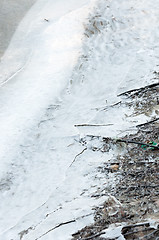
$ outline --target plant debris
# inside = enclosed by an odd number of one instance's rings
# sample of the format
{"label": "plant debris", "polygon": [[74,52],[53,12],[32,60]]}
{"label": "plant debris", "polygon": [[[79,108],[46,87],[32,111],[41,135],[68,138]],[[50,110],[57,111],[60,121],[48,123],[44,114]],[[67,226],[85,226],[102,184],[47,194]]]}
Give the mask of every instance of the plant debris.
{"label": "plant debris", "polygon": [[[106,188],[105,193],[110,196],[102,205],[94,208],[94,223],[91,225],[84,228],[72,235],[74,240],[87,239],[106,240],[113,239],[120,239],[121,235],[125,240],[154,240],[159,239],[159,201],[158,199],[159,193],[159,124],[157,114],[158,116],[159,101],[158,97],[159,89],[159,82],[141,88],[128,91],[124,93],[120,94],[124,103],[133,109],[133,114],[145,114],[155,112],[155,118],[146,123],[138,125],[136,133],[127,135],[120,139],[116,139],[99,136],[94,136],[90,135],[85,137],[80,140],[80,143],[92,151],[99,151],[106,153],[114,149],[119,145],[123,150],[123,154],[117,156],[117,159],[110,163],[103,164],[98,170],[107,176],[109,172],[113,173],[117,180],[116,188]],[[105,231],[113,224],[120,225],[122,228],[120,236],[113,238],[106,236]],[[152,219],[156,225],[150,224]],[[158,74],[156,78],[158,79]]]}

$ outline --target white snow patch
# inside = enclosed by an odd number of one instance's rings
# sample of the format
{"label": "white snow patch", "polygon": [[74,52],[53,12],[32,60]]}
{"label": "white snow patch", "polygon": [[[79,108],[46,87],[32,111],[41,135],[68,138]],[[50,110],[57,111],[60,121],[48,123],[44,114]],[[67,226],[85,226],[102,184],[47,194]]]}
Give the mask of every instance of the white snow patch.
{"label": "white snow patch", "polygon": [[[103,237],[107,237],[105,238],[113,239],[115,238],[119,240],[125,240],[125,239],[122,234],[121,232],[123,227],[121,224],[111,224],[108,229],[102,231],[106,233],[101,236]],[[117,226],[118,225],[120,226]]]}

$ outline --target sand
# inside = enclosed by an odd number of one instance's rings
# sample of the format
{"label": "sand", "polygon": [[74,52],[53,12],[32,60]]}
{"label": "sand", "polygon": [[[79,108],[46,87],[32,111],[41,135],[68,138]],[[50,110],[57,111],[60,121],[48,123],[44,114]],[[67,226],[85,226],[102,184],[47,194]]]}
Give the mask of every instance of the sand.
{"label": "sand", "polygon": [[3,55],[10,42],[11,39],[18,25],[28,11],[31,7],[36,1],[37,0],[1,0],[0,3],[0,58]]}

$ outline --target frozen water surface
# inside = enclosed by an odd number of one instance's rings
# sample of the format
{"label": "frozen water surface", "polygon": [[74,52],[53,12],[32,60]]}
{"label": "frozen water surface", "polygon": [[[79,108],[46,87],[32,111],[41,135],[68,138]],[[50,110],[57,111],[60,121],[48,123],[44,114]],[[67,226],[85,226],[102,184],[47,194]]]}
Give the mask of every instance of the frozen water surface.
{"label": "frozen water surface", "polygon": [[5,51],[16,28],[19,23],[25,15],[29,9],[35,2],[37,0],[6,0],[1,0],[0,5],[0,57],[2,56]]}

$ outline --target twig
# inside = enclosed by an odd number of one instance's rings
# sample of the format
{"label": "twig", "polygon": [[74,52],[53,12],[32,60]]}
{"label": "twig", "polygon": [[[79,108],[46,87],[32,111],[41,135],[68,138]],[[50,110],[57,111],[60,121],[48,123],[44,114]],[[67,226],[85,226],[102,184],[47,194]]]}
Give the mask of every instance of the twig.
{"label": "twig", "polygon": [[76,222],[78,220],[89,216],[93,214],[91,213],[89,213],[89,214],[81,216],[75,219],[61,223],[52,228],[34,240],[37,240],[48,234],[50,232],[56,229],[57,228],[58,228],[64,225]]}
{"label": "twig", "polygon": [[84,154],[82,153],[88,149],[86,148],[84,148],[81,152],[77,154],[72,162],[69,167],[71,167],[73,163],[74,163],[76,159],[79,155]]}
{"label": "twig", "polygon": [[99,110],[103,111],[106,110],[111,107],[117,106],[117,105],[122,103],[122,101],[118,101],[120,102],[114,103],[114,104],[103,107],[98,108],[94,108],[95,110]]}
{"label": "twig", "polygon": [[[148,185],[144,184],[146,185],[140,185],[134,186],[136,185],[130,185],[129,187],[125,186],[124,188],[124,186],[122,187],[121,185],[120,189],[124,190],[127,189],[127,192],[131,190],[134,190],[136,188],[158,188],[159,186],[159,185],[154,185],[150,186],[152,185]],[[134,225],[135,228],[137,226]],[[129,227],[133,227],[134,226],[131,226]],[[131,174],[130,174],[128,175],[133,175]]]}
{"label": "twig", "polygon": [[75,222],[76,222],[75,218],[74,220],[72,220],[62,223],[59,224],[46,232],[39,237],[34,240],[37,240],[48,234],[50,232],[56,229],[57,228],[61,227],[61,226]]}
{"label": "twig", "polygon": [[147,240],[150,239],[150,240],[153,239],[148,237],[152,237],[155,233],[159,232],[159,229],[157,229],[155,230],[149,234],[143,236],[138,239],[140,240],[144,240],[146,237]]}
{"label": "twig", "polygon": [[142,142],[137,142],[133,140],[123,139],[115,139],[106,137],[91,135],[87,135],[85,136],[91,137],[102,138],[104,140],[109,141],[113,141],[126,143],[130,143],[134,144],[141,145],[152,148],[159,149],[159,145],[155,145],[149,144]]}
{"label": "twig", "polygon": [[154,87],[158,85],[159,85],[159,83],[152,83],[154,84],[147,85],[147,86],[135,89],[129,90],[125,92],[119,94],[116,96],[120,96],[128,94],[135,91],[139,91],[138,92],[143,90],[146,89]]}
{"label": "twig", "polygon": [[122,103],[122,101],[120,101],[116,103],[106,107],[101,110],[105,110],[109,107],[113,107],[118,105]]}
{"label": "twig", "polygon": [[86,135],[86,137],[97,138],[101,138],[103,136],[98,135],[94,135],[88,134],[90,135]]}
{"label": "twig", "polygon": [[96,25],[96,21],[94,21],[93,24],[94,28],[100,33],[101,31],[100,30]]}
{"label": "twig", "polygon": [[[123,227],[122,231],[123,231],[129,228],[135,227],[139,227],[143,226],[148,227],[150,226],[150,223],[148,222],[144,222],[146,223],[140,223],[127,225]],[[124,233],[123,232],[123,234],[124,234]]]}
{"label": "twig", "polygon": [[147,125],[159,120],[159,118],[157,118],[155,119],[142,124],[137,125],[136,127],[139,127]]}
{"label": "twig", "polygon": [[98,233],[86,238],[82,238],[81,240],[89,240],[99,236],[105,234],[105,232],[100,232],[102,233]]}
{"label": "twig", "polygon": [[87,126],[85,127],[90,126],[96,127],[105,126],[111,126],[114,124],[76,124],[73,126],[78,127],[84,127]]}
{"label": "twig", "polygon": [[[130,236],[128,235],[132,236],[134,234],[138,233],[142,232],[140,233],[145,232],[151,230],[153,230],[153,228],[149,227],[151,228],[147,228],[140,230],[138,230],[130,232],[124,234],[124,238],[126,236]],[[144,235],[145,238],[147,235]]]}
{"label": "twig", "polygon": [[152,147],[156,149],[159,149],[159,146],[155,145],[153,145],[141,142],[137,142],[132,140],[126,140],[128,139],[125,140],[121,139],[117,139],[116,142],[120,142],[129,143],[140,145],[143,145],[147,147],[151,147],[152,149]]}
{"label": "twig", "polygon": [[159,185],[140,185],[140,187],[151,188],[158,188],[159,186]]}

